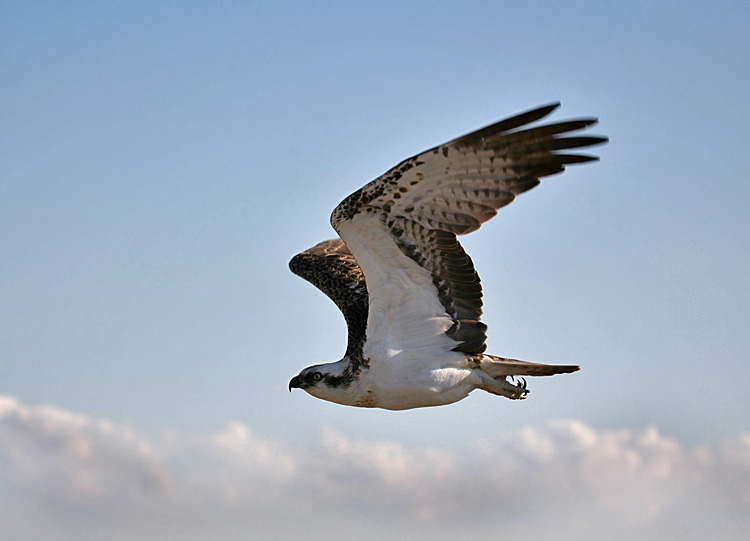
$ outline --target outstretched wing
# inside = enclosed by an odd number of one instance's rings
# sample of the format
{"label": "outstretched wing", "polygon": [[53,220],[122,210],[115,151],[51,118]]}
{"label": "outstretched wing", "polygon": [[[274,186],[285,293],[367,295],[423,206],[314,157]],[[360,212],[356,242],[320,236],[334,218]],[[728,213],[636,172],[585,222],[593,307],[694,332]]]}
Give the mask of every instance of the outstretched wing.
{"label": "outstretched wing", "polygon": [[290,270],[314,285],[327,295],[343,313],[348,329],[348,342],[346,356],[356,352],[361,348],[365,337],[368,309],[368,298],[364,275],[350,251],[341,239],[326,240],[293,257],[289,264]]}
{"label": "outstretched wing", "polygon": [[484,351],[486,326],[479,321],[482,311],[482,291],[479,277],[471,260],[455,237],[476,230],[519,194],[536,186],[539,178],[561,172],[566,165],[597,160],[591,156],[561,152],[607,142],[605,137],[569,135],[595,123],[593,118],[566,121],[529,128],[525,126],[546,116],[560,105],[552,104],[501,121],[409,158],[343,200],[332,213],[331,222],[353,254],[367,279],[370,307],[366,340],[378,339],[381,350],[391,352],[411,348],[439,347],[472,354]]}

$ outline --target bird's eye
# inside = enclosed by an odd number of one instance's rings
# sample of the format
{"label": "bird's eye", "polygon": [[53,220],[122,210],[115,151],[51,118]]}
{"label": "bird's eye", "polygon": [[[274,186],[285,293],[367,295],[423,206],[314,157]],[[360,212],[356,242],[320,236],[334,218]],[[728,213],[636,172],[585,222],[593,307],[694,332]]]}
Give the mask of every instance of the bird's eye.
{"label": "bird's eye", "polygon": [[312,380],[317,382],[321,380],[322,378],[322,374],[318,372],[316,372],[312,374]]}

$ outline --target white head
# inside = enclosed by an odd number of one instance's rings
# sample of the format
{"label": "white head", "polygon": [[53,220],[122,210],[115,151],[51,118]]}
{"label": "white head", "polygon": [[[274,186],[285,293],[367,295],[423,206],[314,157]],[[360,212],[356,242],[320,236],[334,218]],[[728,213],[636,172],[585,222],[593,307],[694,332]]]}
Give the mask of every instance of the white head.
{"label": "white head", "polygon": [[293,388],[300,388],[317,398],[345,405],[354,405],[362,400],[359,390],[358,379],[359,372],[353,370],[352,364],[347,357],[337,362],[311,366],[303,370],[289,382],[289,391]]}

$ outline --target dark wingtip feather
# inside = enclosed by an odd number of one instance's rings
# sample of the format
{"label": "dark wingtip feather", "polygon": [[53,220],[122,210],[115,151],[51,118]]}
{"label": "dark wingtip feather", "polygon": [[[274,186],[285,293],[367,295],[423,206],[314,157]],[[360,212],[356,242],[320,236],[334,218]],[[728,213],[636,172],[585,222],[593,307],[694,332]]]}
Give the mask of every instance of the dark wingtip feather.
{"label": "dark wingtip feather", "polygon": [[484,138],[498,133],[507,132],[534,122],[547,116],[560,106],[559,101],[551,104],[539,107],[519,114],[492,124],[471,132],[442,145],[442,147],[465,144],[473,142],[480,141]]}
{"label": "dark wingtip feather", "polygon": [[559,159],[563,161],[563,163],[567,165],[572,164],[578,164],[591,162],[595,161],[599,161],[600,158],[598,156],[574,154],[562,155],[555,154],[554,156]]}
{"label": "dark wingtip feather", "polygon": [[498,125],[503,127],[503,131],[512,129],[537,121],[547,116],[560,107],[561,103],[559,102],[555,102],[550,104],[538,107],[522,113],[513,116],[498,123]]}
{"label": "dark wingtip feather", "polygon": [[598,124],[599,120],[597,117],[582,117],[584,118],[580,118],[576,119],[576,122],[580,122],[583,126],[584,127],[590,127],[594,125]]}
{"label": "dark wingtip feather", "polygon": [[606,136],[587,136],[587,138],[591,141],[587,146],[595,145],[604,144],[609,142],[609,138]]}
{"label": "dark wingtip feather", "polygon": [[476,136],[483,137],[482,133],[486,130],[490,133],[496,133],[509,131],[534,122],[539,120],[547,116],[560,106],[560,102],[556,102],[551,104],[539,107],[513,116],[486,127],[476,132]]}

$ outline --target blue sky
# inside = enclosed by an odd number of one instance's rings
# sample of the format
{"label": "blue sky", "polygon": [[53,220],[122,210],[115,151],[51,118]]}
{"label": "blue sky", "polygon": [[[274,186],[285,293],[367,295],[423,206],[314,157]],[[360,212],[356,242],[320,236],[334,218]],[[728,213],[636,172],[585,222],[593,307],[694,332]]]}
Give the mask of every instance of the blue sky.
{"label": "blue sky", "polygon": [[[65,452],[27,453],[47,446],[32,438],[19,444],[19,426],[56,427],[77,443],[70,448],[118,449],[140,466],[144,455],[101,430],[79,432],[80,426],[112,426],[138,434],[139,448],[160,449],[150,458],[177,487],[190,485],[179,473],[200,471],[223,495],[222,474],[206,470],[205,440],[245,442],[242,430],[265,439],[245,457],[249,464],[266,442],[300,468],[299,449],[327,449],[311,467],[324,468],[340,459],[331,451],[385,445],[407,463],[421,452],[440,454],[450,465],[466,446],[527,433],[537,444],[564,424],[568,431],[622,444],[649,441],[674,443],[683,466],[705,450],[736,479],[746,475],[750,373],[750,234],[747,137],[747,5],[742,2],[393,3],[192,1],[188,2],[3,2],[0,6],[0,346],[0,394],[6,395],[1,464],[18,471],[17,455],[102,476],[104,488],[109,474],[67,461]],[[483,279],[489,352],[533,361],[581,364],[579,374],[530,381],[530,399],[517,403],[478,393],[448,407],[394,413],[346,408],[287,391],[286,384],[304,366],[339,359],[345,348],[345,324],[332,302],[286,269],[290,256],[334,234],[327,216],[340,200],[405,157],[511,114],[559,99],[558,118],[595,115],[601,120],[593,132],[611,137],[599,163],[571,169],[519,198],[478,232],[462,240]],[[55,523],[39,508],[37,479],[19,474],[14,482],[41,523]],[[60,483],[61,500],[77,490],[73,472]],[[662,510],[637,520],[665,521],[669,514]],[[721,509],[715,519],[730,525],[738,523]],[[179,434],[180,450],[168,446],[169,434]],[[257,510],[250,496],[235,500]],[[231,454],[242,465],[243,446]]]}

